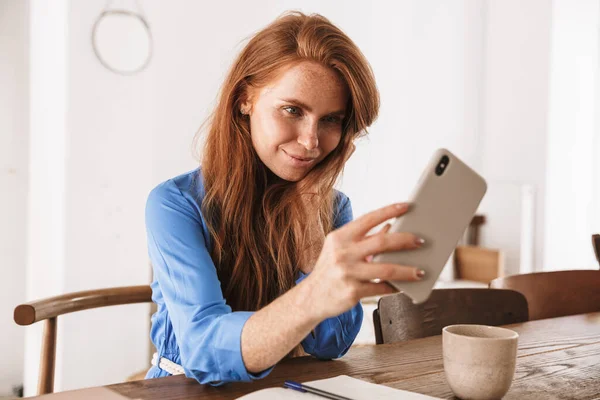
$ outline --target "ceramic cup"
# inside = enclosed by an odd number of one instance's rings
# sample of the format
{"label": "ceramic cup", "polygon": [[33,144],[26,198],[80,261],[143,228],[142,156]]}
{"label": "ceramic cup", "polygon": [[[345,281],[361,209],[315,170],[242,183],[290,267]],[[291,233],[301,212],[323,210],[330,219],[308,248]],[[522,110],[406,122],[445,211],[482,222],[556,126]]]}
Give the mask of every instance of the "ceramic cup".
{"label": "ceramic cup", "polygon": [[500,399],[507,393],[514,377],[518,339],[519,335],[514,331],[504,328],[481,325],[451,325],[443,328],[443,361],[446,378],[449,385],[456,396],[462,399]]}

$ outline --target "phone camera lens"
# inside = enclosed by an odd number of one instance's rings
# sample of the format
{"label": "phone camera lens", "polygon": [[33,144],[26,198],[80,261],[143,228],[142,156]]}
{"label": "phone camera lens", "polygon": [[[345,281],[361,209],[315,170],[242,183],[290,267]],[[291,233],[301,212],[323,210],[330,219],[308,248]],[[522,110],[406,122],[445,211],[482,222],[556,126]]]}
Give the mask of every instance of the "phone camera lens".
{"label": "phone camera lens", "polygon": [[436,175],[441,176],[444,172],[448,165],[450,160],[448,156],[444,155],[440,160],[437,165],[435,171]]}

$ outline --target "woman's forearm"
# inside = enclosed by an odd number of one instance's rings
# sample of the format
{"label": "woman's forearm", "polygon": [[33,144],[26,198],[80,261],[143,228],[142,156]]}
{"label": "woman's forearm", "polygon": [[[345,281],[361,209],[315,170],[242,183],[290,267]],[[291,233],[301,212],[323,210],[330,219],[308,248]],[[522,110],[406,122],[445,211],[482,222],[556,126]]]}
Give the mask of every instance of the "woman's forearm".
{"label": "woman's forearm", "polygon": [[241,343],[242,357],[247,370],[252,373],[257,373],[271,367],[279,361],[309,334],[322,319],[317,314],[310,306],[314,298],[311,299],[311,283],[305,281],[290,290],[251,316],[246,322],[242,330]]}
{"label": "woman's forearm", "polygon": [[406,213],[409,205],[405,203],[391,205],[369,213],[328,234],[318,259],[310,275],[299,284],[264,308],[256,312],[246,322],[241,333],[241,346],[242,356],[246,369],[251,372],[260,372],[272,366],[280,360],[295,346],[322,320],[345,312],[353,307],[364,297],[393,293],[395,289],[383,282],[375,283],[374,279],[410,281],[420,281],[423,276],[423,271],[411,266],[392,264],[366,262],[367,257],[389,251],[409,250],[419,248],[424,241],[412,233],[400,232],[388,233],[389,227],[376,234],[366,235],[376,226],[392,218],[398,217]]}

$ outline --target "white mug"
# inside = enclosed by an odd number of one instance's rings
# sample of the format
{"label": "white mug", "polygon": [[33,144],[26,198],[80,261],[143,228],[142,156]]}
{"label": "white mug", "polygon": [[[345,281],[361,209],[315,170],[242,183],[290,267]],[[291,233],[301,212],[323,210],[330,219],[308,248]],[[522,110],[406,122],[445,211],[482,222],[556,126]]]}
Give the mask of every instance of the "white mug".
{"label": "white mug", "polygon": [[446,378],[449,385],[456,396],[462,399],[499,399],[507,393],[512,383],[515,371],[518,340],[519,335],[514,331],[504,328],[481,325],[451,325],[443,328],[443,361]]}

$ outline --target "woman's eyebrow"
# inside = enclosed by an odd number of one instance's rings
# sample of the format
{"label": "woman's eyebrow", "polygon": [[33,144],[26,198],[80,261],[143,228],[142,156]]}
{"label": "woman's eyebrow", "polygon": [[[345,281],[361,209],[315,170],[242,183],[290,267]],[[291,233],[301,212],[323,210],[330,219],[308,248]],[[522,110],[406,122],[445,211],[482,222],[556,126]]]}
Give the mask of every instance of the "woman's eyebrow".
{"label": "woman's eyebrow", "polygon": [[[312,108],[307,105],[299,100],[292,98],[284,99],[282,98],[279,100],[293,104],[302,108],[309,112],[312,112]],[[333,115],[344,116],[345,112],[345,110],[339,110],[326,114],[329,115]]]}

